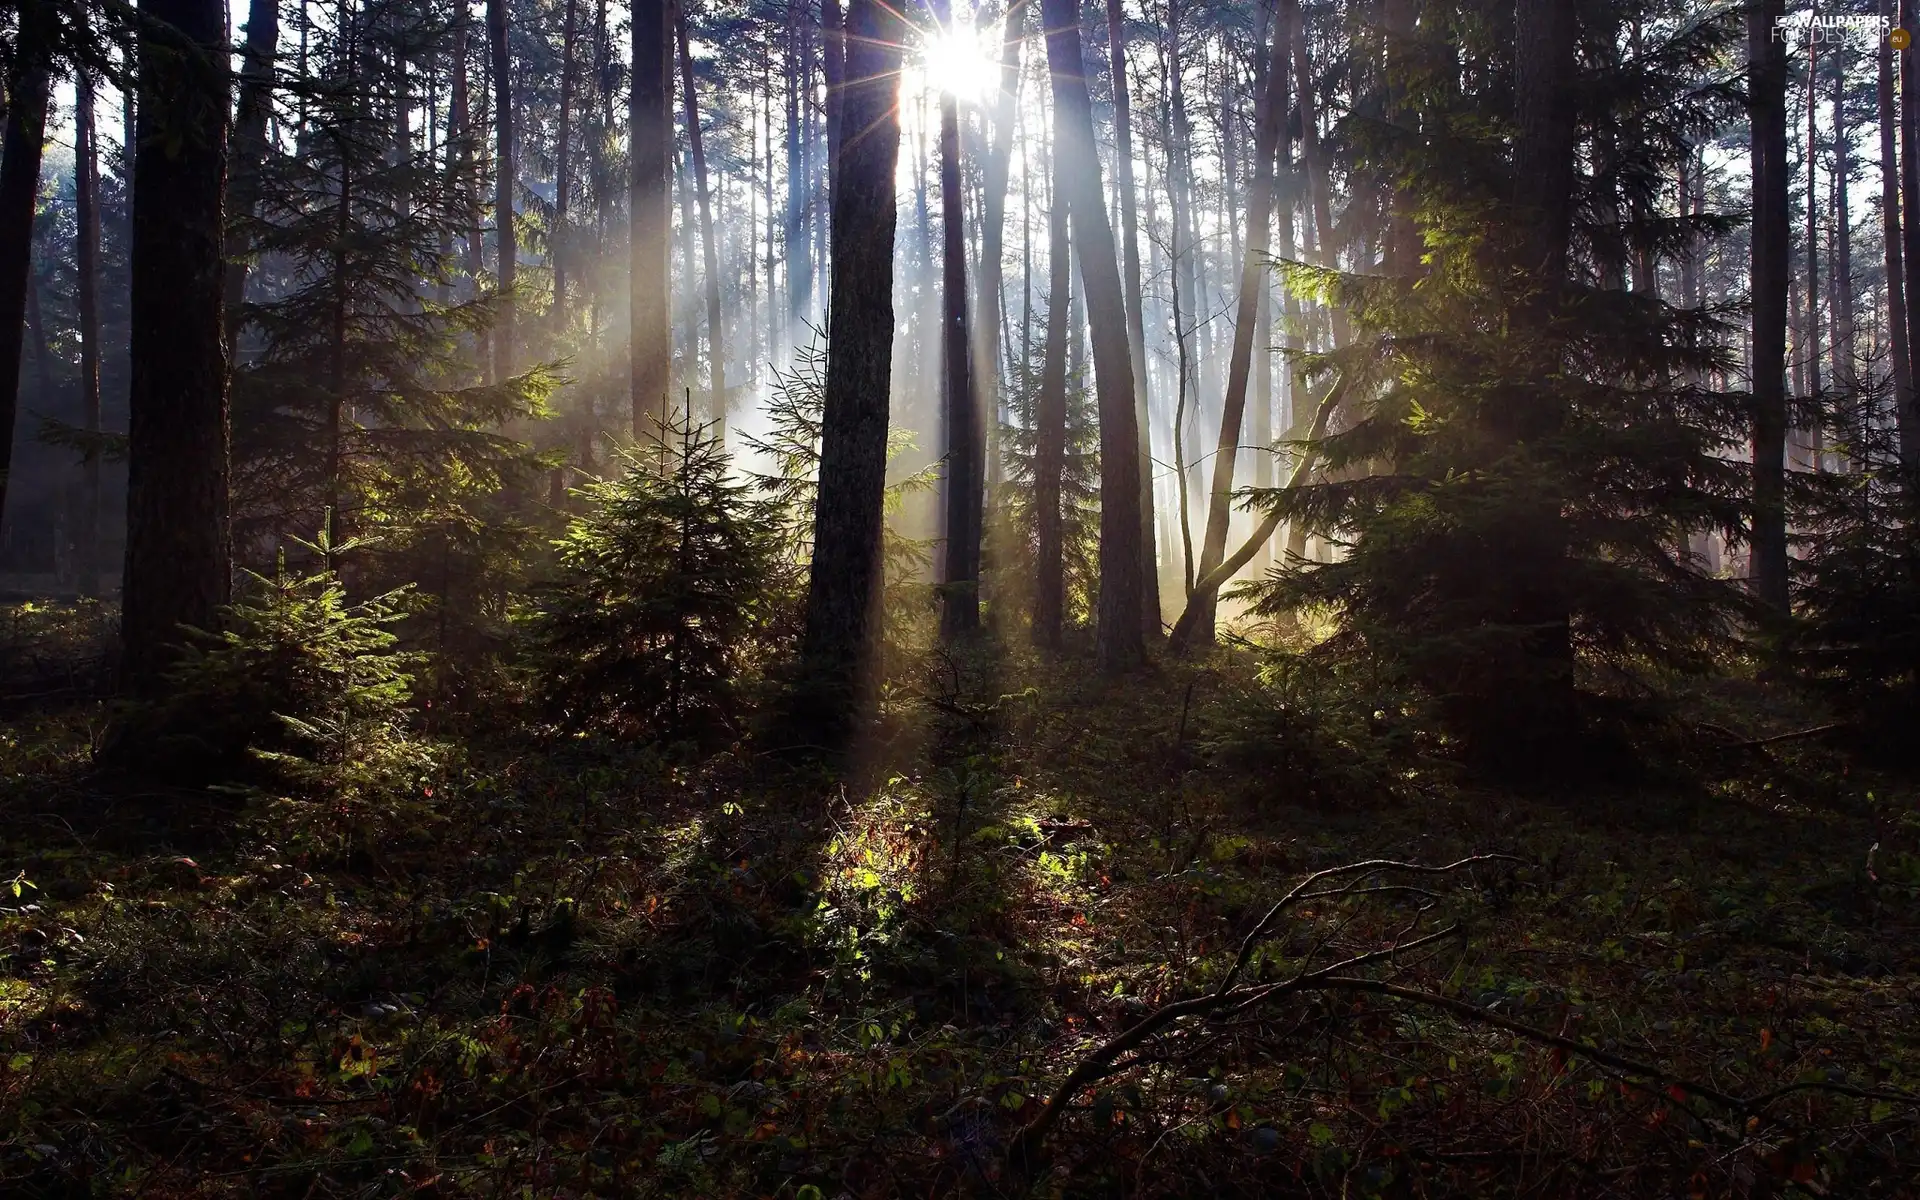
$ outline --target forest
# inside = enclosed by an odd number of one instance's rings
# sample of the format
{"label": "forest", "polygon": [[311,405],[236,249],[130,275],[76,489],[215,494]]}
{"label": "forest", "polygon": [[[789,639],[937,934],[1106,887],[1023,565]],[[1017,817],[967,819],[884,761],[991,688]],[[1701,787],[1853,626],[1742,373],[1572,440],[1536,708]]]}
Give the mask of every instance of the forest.
{"label": "forest", "polygon": [[1920,1197],[1920,53],[1906,0],[685,0],[7,0],[0,32],[0,1195],[26,1197],[1461,1197]]}

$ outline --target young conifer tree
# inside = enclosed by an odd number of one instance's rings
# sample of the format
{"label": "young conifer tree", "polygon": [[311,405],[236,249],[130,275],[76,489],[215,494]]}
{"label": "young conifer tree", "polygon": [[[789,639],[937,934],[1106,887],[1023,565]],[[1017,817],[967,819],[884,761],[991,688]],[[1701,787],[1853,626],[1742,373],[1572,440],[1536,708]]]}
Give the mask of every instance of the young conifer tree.
{"label": "young conifer tree", "polygon": [[[1743,527],[1742,468],[1727,456],[1742,432],[1740,400],[1694,382],[1734,368],[1725,328],[1713,315],[1607,285],[1592,213],[1655,212],[1655,197],[1633,192],[1669,177],[1692,143],[1726,115],[1735,95],[1714,73],[1733,31],[1726,23],[1678,24],[1643,12],[1645,49],[1632,72],[1604,69],[1593,47],[1604,26],[1576,30],[1574,76],[1590,103],[1572,112],[1568,162],[1606,126],[1633,126],[1630,169],[1576,174],[1564,196],[1543,191],[1537,110],[1512,115],[1515,46],[1467,2],[1430,6],[1404,61],[1406,94],[1426,118],[1419,139],[1382,128],[1359,140],[1361,165],[1414,186],[1430,268],[1423,280],[1298,269],[1291,281],[1349,309],[1358,335],[1349,349],[1307,359],[1314,372],[1337,374],[1353,408],[1347,426],[1310,444],[1326,479],[1257,494],[1258,505],[1336,534],[1347,550],[1337,563],[1303,564],[1246,590],[1268,614],[1317,603],[1338,612],[1346,637],[1437,698],[1451,725],[1477,753],[1515,770],[1549,766],[1586,704],[1554,698],[1639,665],[1700,668],[1727,636],[1740,596],[1728,582],[1708,577],[1686,551],[1688,530]],[[1623,234],[1652,255],[1701,232],[1698,220],[1649,217]],[[1530,220],[1498,222],[1520,196]],[[1431,69],[1453,54],[1466,70]]]}

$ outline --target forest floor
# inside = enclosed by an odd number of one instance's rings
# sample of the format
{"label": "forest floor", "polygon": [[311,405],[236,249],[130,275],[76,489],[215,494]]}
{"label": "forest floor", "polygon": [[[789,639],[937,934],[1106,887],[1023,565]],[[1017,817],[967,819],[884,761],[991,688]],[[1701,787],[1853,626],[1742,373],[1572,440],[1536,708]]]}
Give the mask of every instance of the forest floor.
{"label": "forest floor", "polygon": [[[1049,660],[989,640],[956,658],[934,657],[888,696],[888,727],[844,781],[740,748],[700,761],[483,725],[422,736],[412,792],[289,798],[142,788],[91,773],[104,707],[58,696],[12,703],[0,727],[0,1150],[0,1194],[15,1196],[618,1196],[1912,1196],[1920,1193],[1920,1110],[1896,1097],[1920,1085],[1920,853],[1913,792],[1811,737],[1727,749],[1703,733],[1653,778],[1494,790],[1466,782],[1429,735],[1366,687],[1244,648],[1108,684],[1079,659]],[[1421,892],[1356,892],[1297,905],[1242,978],[1258,982],[1455,921],[1461,933],[1353,970],[1659,1067],[1645,1078],[1447,1009],[1364,991],[1300,991],[1175,1025],[1072,1100],[1036,1162],[1009,1165],[1008,1144],[1082,1055],[1164,1003],[1207,991],[1269,903],[1311,871],[1375,857],[1439,865],[1474,853],[1512,856],[1418,881]],[[1729,683],[1687,698],[1695,726],[1754,740],[1819,722],[1754,685]]]}

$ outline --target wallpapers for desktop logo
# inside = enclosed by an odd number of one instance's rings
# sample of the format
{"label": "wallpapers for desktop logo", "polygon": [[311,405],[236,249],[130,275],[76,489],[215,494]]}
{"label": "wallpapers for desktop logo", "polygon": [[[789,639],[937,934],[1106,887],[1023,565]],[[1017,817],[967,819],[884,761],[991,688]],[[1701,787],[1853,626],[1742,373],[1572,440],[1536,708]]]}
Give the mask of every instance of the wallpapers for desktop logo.
{"label": "wallpapers for desktop logo", "polygon": [[1897,50],[1906,50],[1911,43],[1910,32],[1894,25],[1890,16],[1822,13],[1810,10],[1785,15],[1775,19],[1772,35],[1776,42],[1833,46],[1849,44],[1862,48],[1875,49],[1884,42]]}

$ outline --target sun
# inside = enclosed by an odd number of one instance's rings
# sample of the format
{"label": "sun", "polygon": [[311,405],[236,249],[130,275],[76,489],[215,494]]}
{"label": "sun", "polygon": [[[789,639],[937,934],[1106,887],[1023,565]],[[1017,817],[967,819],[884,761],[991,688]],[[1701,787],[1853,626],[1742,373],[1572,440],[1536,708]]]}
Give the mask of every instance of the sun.
{"label": "sun", "polygon": [[921,44],[921,68],[929,87],[942,94],[950,94],[963,103],[978,103],[992,94],[999,85],[1001,67],[989,41],[969,20],[956,18],[947,28],[928,31]]}

